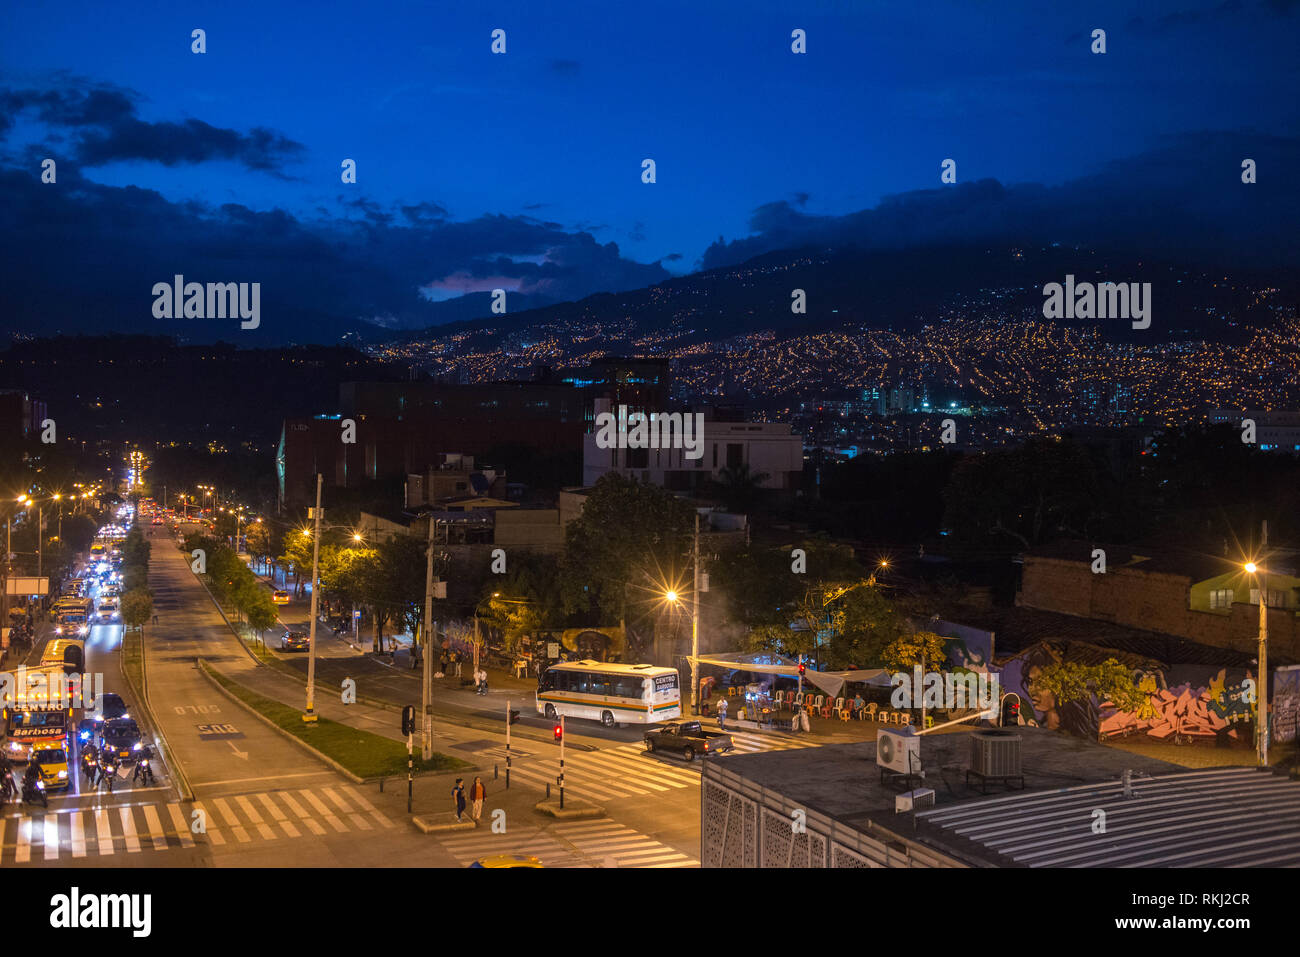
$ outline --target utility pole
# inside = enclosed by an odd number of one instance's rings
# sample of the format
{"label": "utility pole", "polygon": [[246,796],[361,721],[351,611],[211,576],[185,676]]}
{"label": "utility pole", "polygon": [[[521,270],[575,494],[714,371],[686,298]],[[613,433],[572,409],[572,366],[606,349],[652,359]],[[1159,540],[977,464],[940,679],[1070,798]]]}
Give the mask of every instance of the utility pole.
{"label": "utility pole", "polygon": [[424,655],[422,681],[423,711],[422,730],[422,757],[426,762],[432,758],[432,661],[434,652],[433,645],[434,549],[434,538],[435,520],[432,512],[429,516],[427,546],[425,605],[423,623]]}
{"label": "utility pole", "polygon": [[700,584],[699,561],[699,514],[698,509],[695,513],[693,552],[692,651],[691,664],[691,700],[692,714],[699,716],[698,688],[699,624],[699,596]]}
{"label": "utility pole", "polygon": [[[1268,754],[1269,720],[1268,709],[1268,681],[1267,658],[1268,627],[1267,616],[1267,579],[1266,566],[1261,569],[1258,581],[1259,585],[1259,603],[1258,674],[1257,716],[1256,723],[1257,730],[1258,762],[1260,767],[1265,768],[1269,767]],[[1261,556],[1267,544],[1267,521],[1262,522]]]}
{"label": "utility pole", "polygon": [[319,596],[318,567],[322,514],[321,499],[323,480],[323,473],[318,473],[314,514],[315,526],[313,541],[312,585],[310,607],[309,658],[306,697],[306,712],[303,717],[304,722],[317,722],[317,716],[314,711],[314,687],[318,602]]}

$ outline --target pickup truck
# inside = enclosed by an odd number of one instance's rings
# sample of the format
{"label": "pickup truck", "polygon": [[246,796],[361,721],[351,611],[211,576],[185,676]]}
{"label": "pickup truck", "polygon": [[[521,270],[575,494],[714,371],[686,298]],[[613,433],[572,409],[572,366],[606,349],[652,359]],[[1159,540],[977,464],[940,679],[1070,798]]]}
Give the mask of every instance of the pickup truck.
{"label": "pickup truck", "polygon": [[683,723],[666,725],[658,729],[647,731],[644,738],[647,751],[653,752],[659,750],[680,752],[687,761],[692,761],[697,754],[706,755],[732,750],[734,746],[731,737],[726,733],[705,731],[697,720]]}

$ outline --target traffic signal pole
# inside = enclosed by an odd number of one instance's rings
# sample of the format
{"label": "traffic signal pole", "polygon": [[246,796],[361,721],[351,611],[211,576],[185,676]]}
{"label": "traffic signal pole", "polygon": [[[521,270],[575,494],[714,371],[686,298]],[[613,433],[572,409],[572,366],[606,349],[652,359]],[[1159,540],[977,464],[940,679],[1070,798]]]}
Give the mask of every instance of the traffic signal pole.
{"label": "traffic signal pole", "polygon": [[562,714],[560,716],[560,766],[559,783],[560,809],[564,809],[564,769],[565,765],[564,756],[564,734],[565,720]]}
{"label": "traffic signal pole", "polygon": [[427,552],[425,605],[423,622],[424,656],[422,681],[423,695],[422,740],[422,756],[425,761],[431,760],[432,754],[432,660],[434,653],[432,608],[434,592],[433,579],[435,521],[430,513],[429,522]]}
{"label": "traffic signal pole", "polygon": [[506,773],[506,788],[510,789],[511,753],[511,702],[507,698],[506,705],[506,756],[507,760]]}

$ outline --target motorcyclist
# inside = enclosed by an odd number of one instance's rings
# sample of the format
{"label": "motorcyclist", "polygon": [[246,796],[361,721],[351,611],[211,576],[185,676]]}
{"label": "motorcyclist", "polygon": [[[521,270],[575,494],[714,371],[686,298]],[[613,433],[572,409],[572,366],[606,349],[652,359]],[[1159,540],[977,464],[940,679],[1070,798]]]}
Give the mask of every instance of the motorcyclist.
{"label": "motorcyclist", "polygon": [[133,784],[139,778],[143,778],[143,782],[146,786],[153,783],[154,779],[151,762],[153,756],[151,746],[144,744],[139,752],[132,777]]}
{"label": "motorcyclist", "polygon": [[87,780],[88,785],[95,786],[98,767],[98,751],[93,743],[86,743],[81,750],[81,764],[82,770]]}
{"label": "motorcyclist", "polygon": [[110,793],[112,792],[114,779],[117,771],[117,761],[115,753],[106,745],[100,753],[99,768],[99,783],[107,782]]}

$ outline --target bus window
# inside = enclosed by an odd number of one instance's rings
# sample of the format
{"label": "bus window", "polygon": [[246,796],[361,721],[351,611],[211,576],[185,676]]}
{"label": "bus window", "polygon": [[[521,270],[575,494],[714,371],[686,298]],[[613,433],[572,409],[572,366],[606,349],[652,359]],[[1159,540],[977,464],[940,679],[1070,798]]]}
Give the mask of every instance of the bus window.
{"label": "bus window", "polygon": [[539,690],[546,691],[556,690],[557,685],[556,683],[557,673],[553,671],[546,671],[539,679]]}
{"label": "bus window", "polygon": [[587,676],[588,680],[588,693],[609,696],[614,693],[610,676],[604,674],[594,673]]}
{"label": "bus window", "polygon": [[619,697],[639,699],[643,697],[643,679],[636,676],[617,676],[614,680],[614,689],[612,694]]}

